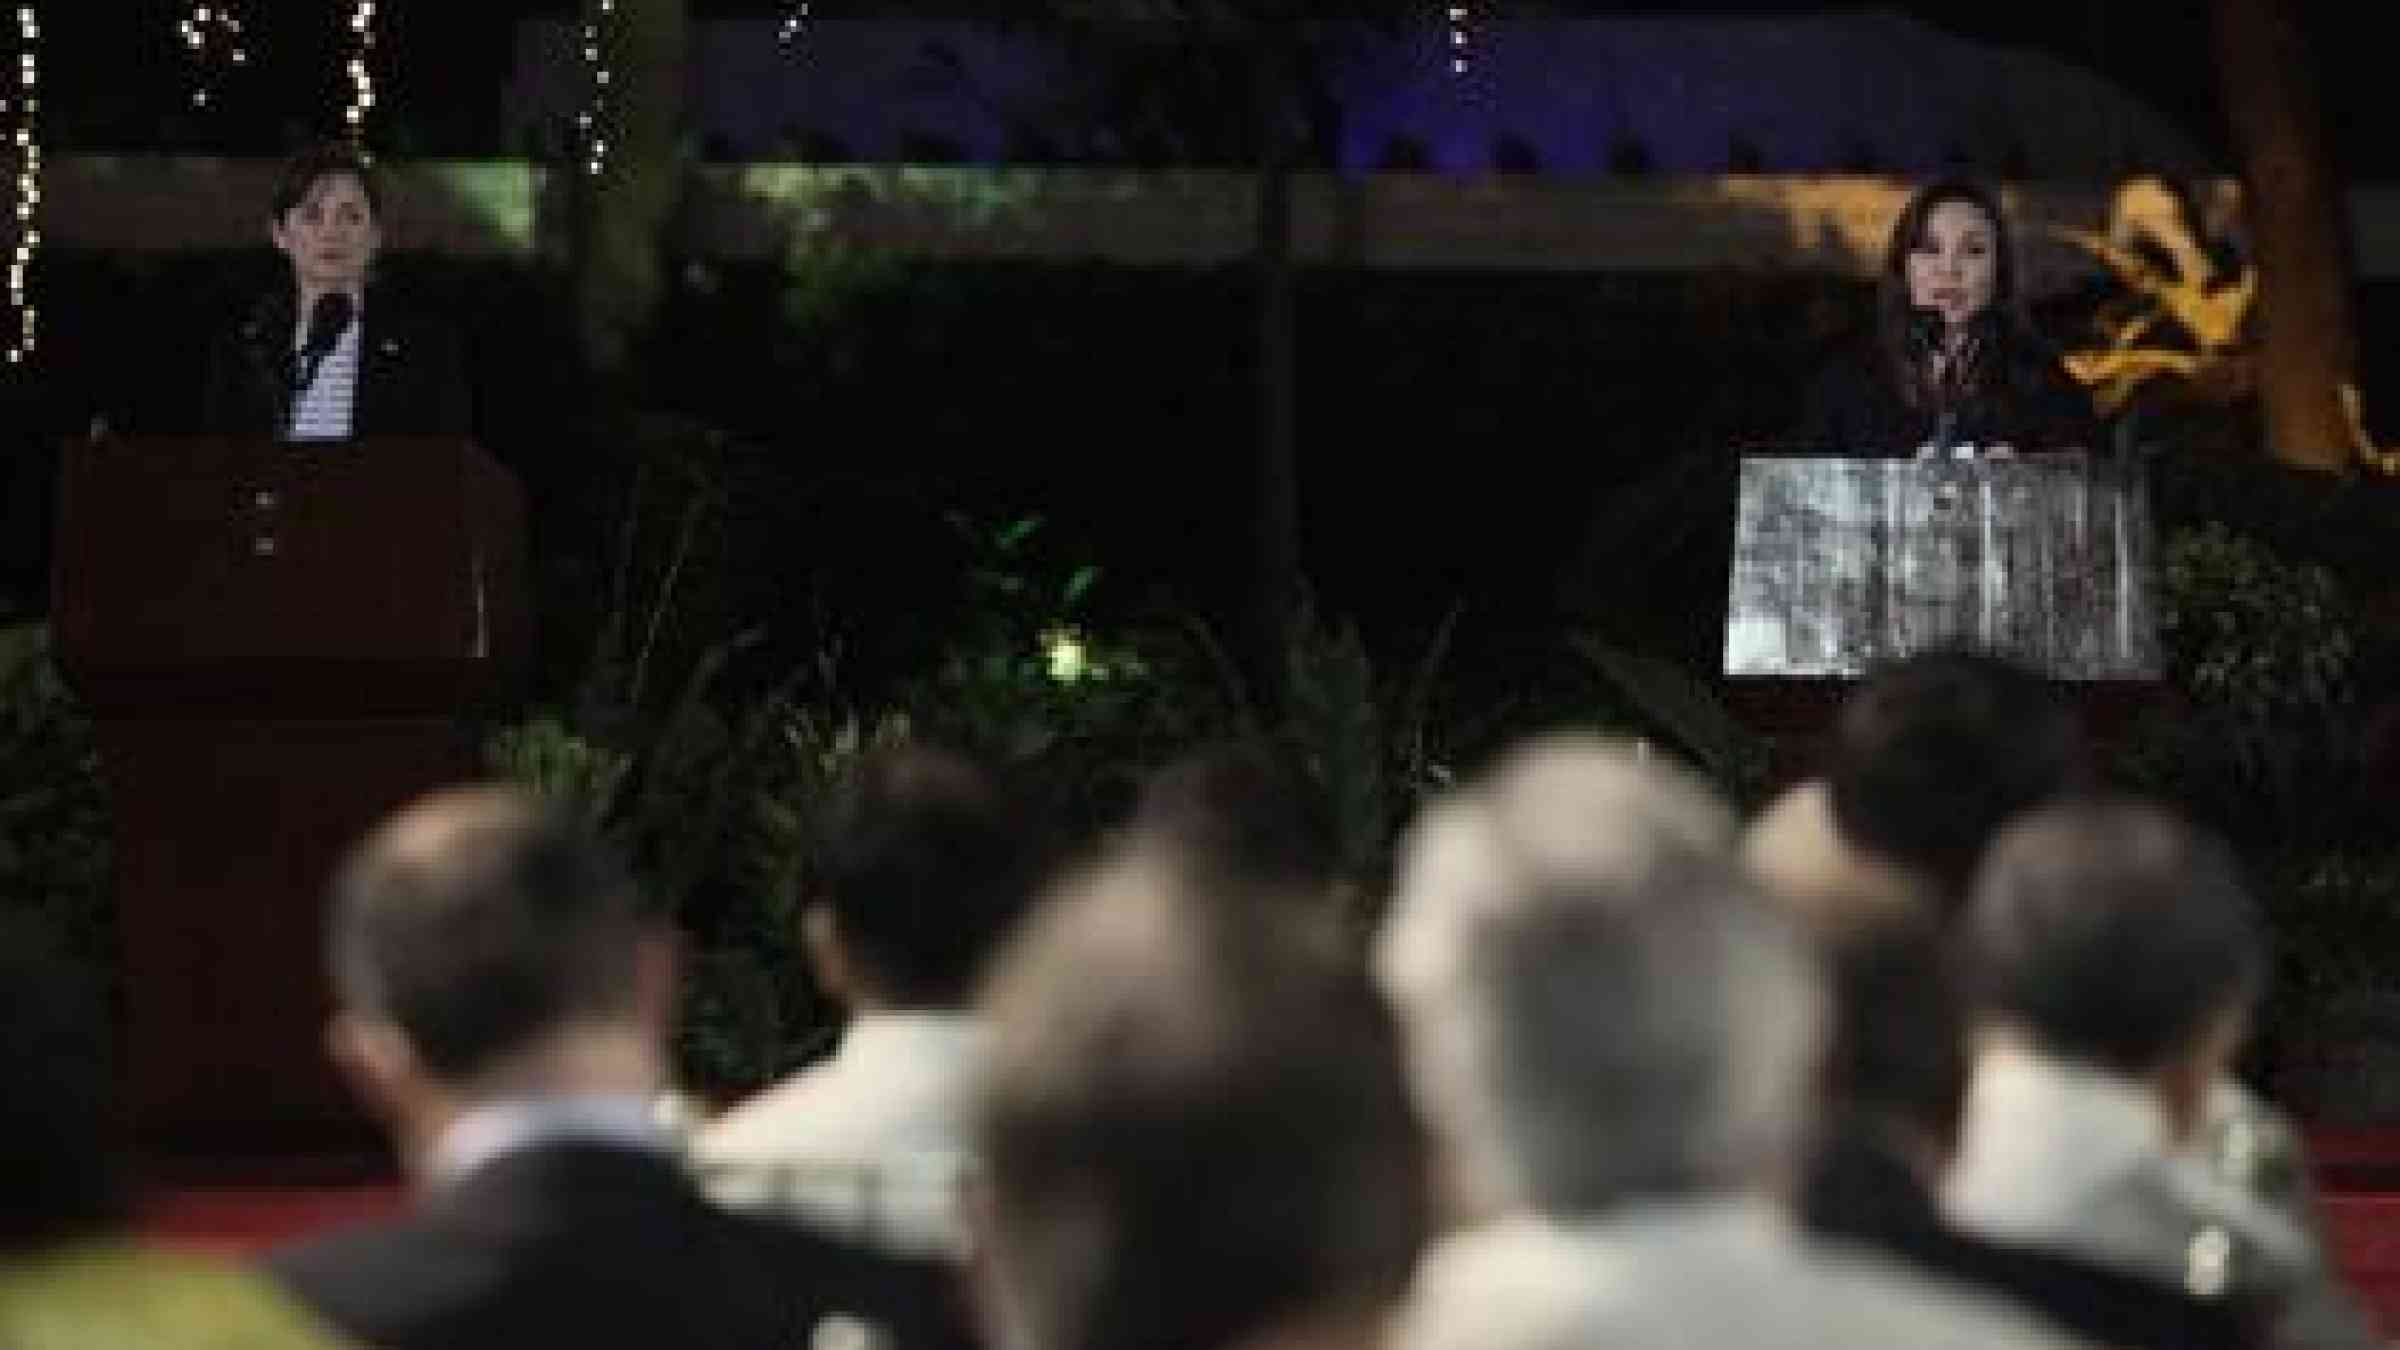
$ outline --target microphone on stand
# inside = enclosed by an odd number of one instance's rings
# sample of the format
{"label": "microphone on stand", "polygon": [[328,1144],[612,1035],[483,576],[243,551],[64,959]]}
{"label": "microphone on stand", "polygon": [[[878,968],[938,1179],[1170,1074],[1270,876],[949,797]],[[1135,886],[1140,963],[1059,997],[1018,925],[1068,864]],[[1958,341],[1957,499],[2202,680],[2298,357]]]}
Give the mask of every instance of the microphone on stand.
{"label": "microphone on stand", "polygon": [[1955,392],[1952,386],[1951,357],[1947,350],[1947,324],[1941,312],[1929,306],[1910,306],[1903,331],[1905,349],[1916,384],[1934,415],[1934,425],[1928,438],[1917,447],[1917,460],[1946,460],[1952,457],[1958,422]]}
{"label": "microphone on stand", "polygon": [[1925,376],[1922,388],[1936,416],[1932,437],[1920,451],[1922,457],[1969,459],[1981,458],[1981,448],[1967,438],[1976,430],[1969,410],[1985,380],[1987,364],[1996,359],[2004,339],[2002,316],[1988,307],[1972,315],[1954,334],[1941,312],[1927,307],[1911,307],[1905,332],[1909,355]]}
{"label": "microphone on stand", "polygon": [[1946,334],[1946,322],[1939,311],[1930,307],[1913,305],[1909,307],[1904,330],[1906,349],[1910,361],[1919,368],[1929,370],[1942,351]]}

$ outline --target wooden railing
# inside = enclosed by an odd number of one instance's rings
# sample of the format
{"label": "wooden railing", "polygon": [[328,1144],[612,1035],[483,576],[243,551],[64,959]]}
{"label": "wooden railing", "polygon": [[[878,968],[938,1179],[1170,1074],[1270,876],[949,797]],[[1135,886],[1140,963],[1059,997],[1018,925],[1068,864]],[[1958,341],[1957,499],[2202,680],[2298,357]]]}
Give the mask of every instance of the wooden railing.
{"label": "wooden railing", "polygon": [[[1628,271],[1792,270],[1871,274],[1909,182],[1867,177],[1728,176],[1640,179],[1313,174],[1296,184],[1296,249],[1303,262],[1373,268]],[[684,241],[697,252],[762,258],[816,245],[868,247],[930,257],[1084,260],[1143,265],[1211,266],[1243,257],[1254,242],[1255,179],[1237,171],[758,164],[696,166],[691,172]],[[261,159],[64,156],[47,160],[41,223],[47,245],[106,250],[200,250],[263,245],[275,163]],[[552,248],[565,237],[566,182],[549,168],[523,161],[388,162],[393,189],[387,234],[394,247],[458,254],[507,256]],[[2092,264],[2052,231],[2100,228],[2117,212],[2156,216],[2171,209],[2160,193],[2119,198],[2113,185],[2038,182],[2007,188],[2034,288]],[[2349,210],[2360,276],[2400,277],[2400,187],[2354,189]],[[2203,235],[2239,234],[2240,192],[2231,181],[2193,184],[2192,197]]]}

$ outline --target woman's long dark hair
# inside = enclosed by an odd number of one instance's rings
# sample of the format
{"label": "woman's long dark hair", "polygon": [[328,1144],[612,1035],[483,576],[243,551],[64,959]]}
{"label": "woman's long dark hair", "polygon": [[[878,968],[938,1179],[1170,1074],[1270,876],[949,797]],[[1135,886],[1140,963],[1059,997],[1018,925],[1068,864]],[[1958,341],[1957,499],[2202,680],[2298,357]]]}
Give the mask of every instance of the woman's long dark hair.
{"label": "woman's long dark hair", "polygon": [[[2028,391],[2033,377],[2031,369],[2042,349],[2022,308],[2014,237],[1996,196],[1977,185],[1961,180],[1941,180],[1922,187],[1907,201],[1891,232],[1878,285],[1877,346],[1888,379],[1912,408],[1934,407],[1958,399],[2014,398]],[[1970,321],[1971,350],[1962,377],[1948,390],[1934,387],[1931,361],[1943,337],[1941,321],[1913,306],[1907,276],[1909,257],[1924,240],[1930,214],[1949,202],[1964,202],[1980,210],[1992,225],[1996,271],[1991,304]]]}

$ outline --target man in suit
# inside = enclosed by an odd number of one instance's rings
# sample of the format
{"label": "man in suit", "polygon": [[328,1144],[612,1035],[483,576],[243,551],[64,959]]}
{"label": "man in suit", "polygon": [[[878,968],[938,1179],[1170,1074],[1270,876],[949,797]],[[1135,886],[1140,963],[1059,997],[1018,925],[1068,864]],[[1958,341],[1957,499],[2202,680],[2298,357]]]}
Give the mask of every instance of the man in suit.
{"label": "man in suit", "polygon": [[1387,1316],[1404,1289],[1429,1221],[1425,1139],[1408,1103],[1393,1020],[1357,963],[1326,949],[1297,895],[1244,893],[1226,869],[1145,838],[1053,895],[997,966],[985,999],[993,1038],[978,1120],[989,1175],[980,1212],[989,1228],[982,1266],[997,1344],[1060,1350],[1381,1350]]}
{"label": "man in suit", "polygon": [[2066,1331],[2121,1350],[2228,1350],[2258,1342],[2260,1326],[2244,1304],[2192,1294],[2180,1284],[2063,1253],[2009,1245],[1960,1229],[1940,1212],[1938,1186],[1955,1148],[1967,1077],[1964,1014],[1948,949],[1931,923],[1883,916],[1851,928],[1821,948],[1833,997],[1833,1030],[1818,1084],[1818,1118],[1795,1198],[1800,1221],[1814,1234],[1894,1256],[1917,1267],[1999,1295],[2037,1312]]}
{"label": "man in suit", "polygon": [[1946,1182],[1947,1207],[1958,1224],[2002,1244],[2061,1253],[2268,1311],[2275,1344],[2366,1348],[2376,1342],[2300,1216],[2227,1177],[2200,1145],[2223,1110],[2223,1088],[2266,973],[2265,938],[2230,849],[2161,808],[2139,801],[2107,798],[2057,803],[2026,815],[1995,838],[1978,876],[1961,932],[1980,1030],[1956,1157]]}
{"label": "man in suit", "polygon": [[984,965],[1029,907],[1034,884],[1029,828],[1003,788],[982,767],[957,754],[925,745],[900,745],[872,753],[836,799],[818,856],[817,885],[803,916],[803,935],[818,984],[852,1014],[836,1054],[728,1112],[697,1134],[691,1152],[711,1196],[734,1207],[783,1214],[837,1236],[905,1256],[956,1258],[968,1248],[959,1203],[974,1167],[968,1120],[971,1088],[983,1062],[984,1027],[969,1005]]}
{"label": "man in suit", "polygon": [[1817,1239],[1793,1221],[1779,1192],[1798,1158],[1827,1010],[1822,976],[1796,932],[1734,867],[1731,816],[1701,784],[1628,746],[1566,737],[1525,747],[1425,811],[1404,842],[1396,892],[1375,952],[1376,971],[1399,1009],[1418,1101],[1462,1177],[1467,1222],[1436,1245],[1420,1270],[1399,1344],[1406,1350],[1544,1350],[1572,1346],[1933,1346],[2028,1350],[2081,1343],[1999,1298],[1871,1251]]}
{"label": "man in suit", "polygon": [[383,187],[357,150],[338,143],[315,147],[292,160],[280,175],[269,208],[269,236],[290,267],[289,283],[271,288],[212,349],[206,398],[206,428],[214,433],[302,441],[343,440],[382,435],[464,435],[469,425],[468,397],[458,339],[448,327],[414,312],[386,289],[370,285],[370,269],[382,246]]}
{"label": "man in suit", "polygon": [[717,1211],[688,1180],[653,1114],[676,992],[676,950],[668,928],[643,914],[634,886],[608,852],[567,816],[510,788],[474,787],[443,792],[409,807],[371,833],[335,880],[328,949],[339,1008],[327,1035],[336,1060],[389,1130],[421,1197],[413,1214],[287,1249],[270,1259],[272,1273],[335,1326],[387,1350],[541,1345],[735,1347],[807,1344],[835,1318],[884,1331],[899,1345],[948,1344],[963,1319],[948,1270],[868,1257],[791,1227]]}
{"label": "man in suit", "polygon": [[2193,1350],[2249,1344],[2258,1330],[2241,1306],[2191,1295],[2182,1286],[2062,1253],[2009,1246],[1960,1229],[1939,1210],[1938,1186],[1956,1142],[1967,1077],[1965,1020],[1946,927],[1960,901],[1951,889],[2007,816],[2070,789],[2080,776],[2079,731],[2069,705],[2030,672],[1964,651],[1936,651],[1888,668],[1846,709],[1830,761],[1847,806],[1839,818],[1826,779],[1801,785],[1764,812],[1744,833],[1743,856],[1751,871],[1813,938],[1830,980],[1832,1023],[1814,1125],[1794,1195],[1801,1222],[1820,1237],[1869,1248],[2018,1302],[2064,1329],[2110,1346]]}
{"label": "man in suit", "polygon": [[[2241,1302],[2190,1295],[2174,1272],[2115,1268],[2076,1252],[2015,1247],[1959,1228],[1940,1214],[1931,1189],[1955,1142],[1965,1090],[1963,1052],[1945,1053],[1938,1038],[1962,1026],[1956,986],[1939,971],[1991,839],[2018,815],[2083,791],[2093,778],[2090,747],[2079,717],[2058,688],[2027,668],[1965,647],[1935,648],[1881,669],[1841,711],[1824,777],[1793,788],[1749,827],[1744,860],[1816,937],[1834,972],[1836,1076],[1827,1083],[1829,1109],[1803,1166],[1802,1215],[1818,1232],[1884,1248],[1941,1271],[2010,1294],[2069,1326],[2112,1344],[2199,1346],[2249,1334]],[[2225,1073],[2206,1094],[2207,1123],[2181,1145],[2191,1164],[2277,1214],[2321,1256],[2323,1243],[2295,1132],[2278,1110]],[[2309,1301],[2331,1309],[2345,1298],[2322,1278]],[[2279,1140],[2270,1164],[2255,1144]]]}

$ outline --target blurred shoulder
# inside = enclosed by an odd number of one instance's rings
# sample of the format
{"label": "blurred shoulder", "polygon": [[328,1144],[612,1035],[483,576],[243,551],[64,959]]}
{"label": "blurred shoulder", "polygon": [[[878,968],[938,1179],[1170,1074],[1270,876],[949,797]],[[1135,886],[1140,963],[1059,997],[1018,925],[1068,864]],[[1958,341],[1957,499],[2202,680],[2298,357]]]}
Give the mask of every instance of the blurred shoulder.
{"label": "blurred shoulder", "polygon": [[85,1245],[10,1262],[0,1274],[0,1342],[16,1350],[75,1350],[169,1344],[200,1350],[329,1350],[349,1343],[273,1280],[241,1267],[203,1257],[111,1242]]}

